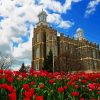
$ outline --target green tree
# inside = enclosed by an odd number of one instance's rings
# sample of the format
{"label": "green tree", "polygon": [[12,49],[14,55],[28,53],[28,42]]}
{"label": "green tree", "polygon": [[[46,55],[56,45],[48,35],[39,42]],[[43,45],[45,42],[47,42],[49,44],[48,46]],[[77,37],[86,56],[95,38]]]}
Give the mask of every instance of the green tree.
{"label": "green tree", "polygon": [[53,72],[53,55],[51,50],[50,50],[48,55],[45,59],[44,61],[44,65],[43,70],[47,70],[49,72]]}
{"label": "green tree", "polygon": [[26,68],[24,63],[23,62],[19,71],[22,72],[26,72]]}

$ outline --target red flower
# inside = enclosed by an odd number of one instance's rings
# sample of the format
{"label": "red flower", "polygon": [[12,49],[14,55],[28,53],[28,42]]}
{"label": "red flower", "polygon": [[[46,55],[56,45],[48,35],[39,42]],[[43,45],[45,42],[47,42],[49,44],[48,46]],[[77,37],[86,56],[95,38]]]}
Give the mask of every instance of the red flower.
{"label": "red flower", "polygon": [[10,100],[16,100],[16,93],[12,93],[8,95]]}
{"label": "red flower", "polygon": [[84,85],[87,81],[85,79],[81,81]]}
{"label": "red flower", "polygon": [[36,100],[44,100],[43,96],[36,96]]}
{"label": "red flower", "polygon": [[80,100],[86,100],[84,98],[80,98]]}
{"label": "red flower", "polygon": [[54,80],[52,79],[48,81],[50,82],[48,83],[53,84],[54,82]]}
{"label": "red flower", "polygon": [[77,90],[79,86],[77,85],[74,86]]}
{"label": "red flower", "polygon": [[23,89],[25,90],[29,90],[29,85],[27,84],[23,84]]}
{"label": "red flower", "polygon": [[25,98],[22,100],[30,100],[30,98]]}
{"label": "red flower", "polygon": [[8,86],[7,89],[8,91],[13,92],[15,91],[13,87],[14,86]]}
{"label": "red flower", "polygon": [[60,93],[64,92],[64,88],[63,87],[59,87],[58,90],[59,94]]}
{"label": "red flower", "polygon": [[98,91],[100,91],[100,87],[98,87]]}
{"label": "red flower", "polygon": [[32,93],[28,91],[26,91],[23,93],[26,98],[30,98],[32,95]]}
{"label": "red flower", "polygon": [[88,84],[88,87],[93,90],[95,89],[95,84]]}
{"label": "red flower", "polygon": [[62,87],[66,90],[68,87],[66,86]]}
{"label": "red flower", "polygon": [[34,92],[34,88],[32,88],[28,91],[32,94],[30,95],[33,95],[35,91]]}
{"label": "red flower", "polygon": [[34,85],[36,83],[33,81],[29,84]]}
{"label": "red flower", "polygon": [[39,84],[39,86],[42,90],[44,88],[44,84]]}
{"label": "red flower", "polygon": [[8,82],[12,83],[14,79],[13,77],[9,77],[7,78]]}
{"label": "red flower", "polygon": [[71,92],[72,96],[77,97],[75,96],[79,96],[79,92],[72,92],[72,94]]}
{"label": "red flower", "polygon": [[8,84],[4,83],[5,84],[1,84],[1,88],[6,89],[8,89]]}

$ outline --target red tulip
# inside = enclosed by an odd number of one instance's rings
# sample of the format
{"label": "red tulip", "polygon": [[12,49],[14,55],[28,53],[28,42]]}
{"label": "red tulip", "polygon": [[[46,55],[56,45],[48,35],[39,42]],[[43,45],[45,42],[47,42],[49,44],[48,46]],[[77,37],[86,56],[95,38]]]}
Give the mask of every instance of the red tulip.
{"label": "red tulip", "polygon": [[54,80],[52,79],[48,81],[50,82],[48,83],[53,84],[54,82]]}
{"label": "red tulip", "polygon": [[43,96],[36,96],[36,100],[44,100]]}
{"label": "red tulip", "polygon": [[58,90],[59,94],[60,93],[64,92],[64,88],[63,87],[59,87]]}
{"label": "red tulip", "polygon": [[36,83],[33,81],[29,84],[34,85]]}
{"label": "red tulip", "polygon": [[66,86],[62,87],[66,90],[68,87]]}
{"label": "red tulip", "polygon": [[27,84],[23,84],[23,86],[22,86],[24,90],[29,90],[29,85]]}
{"label": "red tulip", "polygon": [[12,93],[8,95],[10,100],[16,100],[16,93]]}
{"label": "red tulip", "polygon": [[26,98],[30,98],[32,95],[32,93],[28,91],[26,91],[23,93]]}
{"label": "red tulip", "polygon": [[9,77],[7,78],[8,82],[12,83],[14,79],[13,77]]}
{"label": "red tulip", "polygon": [[84,98],[80,98],[80,100],[86,100]]}
{"label": "red tulip", "polygon": [[22,100],[30,100],[30,98],[26,98],[26,97]]}
{"label": "red tulip", "polygon": [[39,86],[42,90],[44,88],[44,84],[39,84]]}
{"label": "red tulip", "polygon": [[77,85],[74,86],[77,90],[79,86]]}
{"label": "red tulip", "polygon": [[72,96],[77,97],[75,96],[79,96],[79,92],[72,92],[72,94],[71,92]]}
{"label": "red tulip", "polygon": [[88,87],[93,90],[95,89],[95,84],[90,84],[92,83],[88,84]]}

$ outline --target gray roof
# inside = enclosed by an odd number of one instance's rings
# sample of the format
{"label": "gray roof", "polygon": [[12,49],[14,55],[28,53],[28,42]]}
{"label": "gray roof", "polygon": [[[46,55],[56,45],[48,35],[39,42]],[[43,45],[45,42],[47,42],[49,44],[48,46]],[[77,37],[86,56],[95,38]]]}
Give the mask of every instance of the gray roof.
{"label": "gray roof", "polygon": [[47,17],[47,14],[43,9],[42,12],[39,13],[38,16],[42,15],[46,15]]}

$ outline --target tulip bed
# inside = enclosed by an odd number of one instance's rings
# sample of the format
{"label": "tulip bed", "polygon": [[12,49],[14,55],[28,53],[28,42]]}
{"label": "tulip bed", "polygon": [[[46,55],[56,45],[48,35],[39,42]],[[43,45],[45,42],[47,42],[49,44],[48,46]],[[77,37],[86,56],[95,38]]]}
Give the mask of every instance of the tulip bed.
{"label": "tulip bed", "polygon": [[0,100],[100,100],[100,73],[88,73],[82,72],[72,73],[56,72],[53,74],[46,71],[35,71],[31,69],[29,73],[22,73],[18,71],[2,70],[0,70]]}

